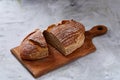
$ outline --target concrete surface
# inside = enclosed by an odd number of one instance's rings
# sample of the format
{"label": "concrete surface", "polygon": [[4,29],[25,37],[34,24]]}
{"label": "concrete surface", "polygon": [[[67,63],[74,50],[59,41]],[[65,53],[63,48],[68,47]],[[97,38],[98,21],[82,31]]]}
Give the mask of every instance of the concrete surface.
{"label": "concrete surface", "polygon": [[[0,0],[0,80],[120,80],[120,0]],[[64,19],[74,19],[78,21],[83,23],[86,27],[86,31],[96,25],[101,24],[108,26],[108,30],[107,34],[99,37],[95,37],[93,41],[97,49],[94,53],[91,54],[77,60],[63,67],[53,71],[41,77],[36,79],[32,77],[29,73],[16,59],[13,55],[11,55],[10,49],[19,45],[22,40],[28,33],[32,31],[36,28],[40,28],[41,30],[46,29],[48,25],[49,25],[60,21]]]}

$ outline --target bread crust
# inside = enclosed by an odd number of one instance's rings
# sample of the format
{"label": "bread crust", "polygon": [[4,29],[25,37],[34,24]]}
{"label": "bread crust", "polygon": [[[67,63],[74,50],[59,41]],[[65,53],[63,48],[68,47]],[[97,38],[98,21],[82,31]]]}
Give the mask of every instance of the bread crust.
{"label": "bread crust", "polygon": [[42,33],[39,29],[36,29],[36,30],[27,35],[22,42],[20,46],[20,50],[19,48],[20,52],[20,55],[22,59],[31,60],[35,60],[43,58],[48,56],[48,51],[47,44],[44,37]]}

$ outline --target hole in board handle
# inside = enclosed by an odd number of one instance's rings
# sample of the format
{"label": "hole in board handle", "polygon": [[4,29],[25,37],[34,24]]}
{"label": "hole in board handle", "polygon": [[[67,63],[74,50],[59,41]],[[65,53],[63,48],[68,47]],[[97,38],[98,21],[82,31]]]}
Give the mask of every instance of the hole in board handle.
{"label": "hole in board handle", "polygon": [[103,27],[99,26],[101,27],[96,28],[99,30],[103,30]]}

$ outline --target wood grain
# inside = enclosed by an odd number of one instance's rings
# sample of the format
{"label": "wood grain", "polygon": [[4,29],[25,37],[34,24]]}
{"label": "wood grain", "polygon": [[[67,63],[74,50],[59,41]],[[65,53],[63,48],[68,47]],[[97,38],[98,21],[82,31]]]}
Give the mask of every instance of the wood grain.
{"label": "wood grain", "polygon": [[49,52],[50,55],[46,58],[40,60],[32,61],[22,60],[20,56],[19,50],[19,46],[12,49],[11,50],[12,54],[21,62],[19,63],[22,63],[25,68],[36,78],[36,77],[40,77],[40,76],[49,72],[66,64],[72,61],[88,54],[96,50],[96,49],[93,43],[92,44],[92,39],[93,37],[101,35],[106,33],[107,32],[107,28],[105,26],[101,25],[96,25],[98,26],[94,26],[91,30],[85,32],[85,41],[83,45],[79,48],[76,50],[71,54],[67,56],[64,56],[54,48],[48,44]]}

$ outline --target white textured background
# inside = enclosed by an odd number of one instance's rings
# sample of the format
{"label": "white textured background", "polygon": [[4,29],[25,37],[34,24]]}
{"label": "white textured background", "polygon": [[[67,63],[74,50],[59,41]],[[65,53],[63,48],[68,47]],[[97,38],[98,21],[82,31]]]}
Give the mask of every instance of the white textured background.
{"label": "white textured background", "polygon": [[37,80],[120,80],[120,0],[0,0],[0,80],[36,80],[29,73],[16,59],[10,52],[10,49],[20,44],[21,40],[30,32],[34,30],[36,28],[40,28],[41,30],[46,29],[48,25],[61,21],[63,19],[74,19],[78,21],[83,23],[86,27],[86,31],[87,30],[91,28],[96,25],[101,24],[108,26],[108,30],[107,34],[99,37],[96,37],[93,41],[97,49],[94,53],[91,54],[77,60],[63,67],[53,71],[41,77],[36,79]]}

